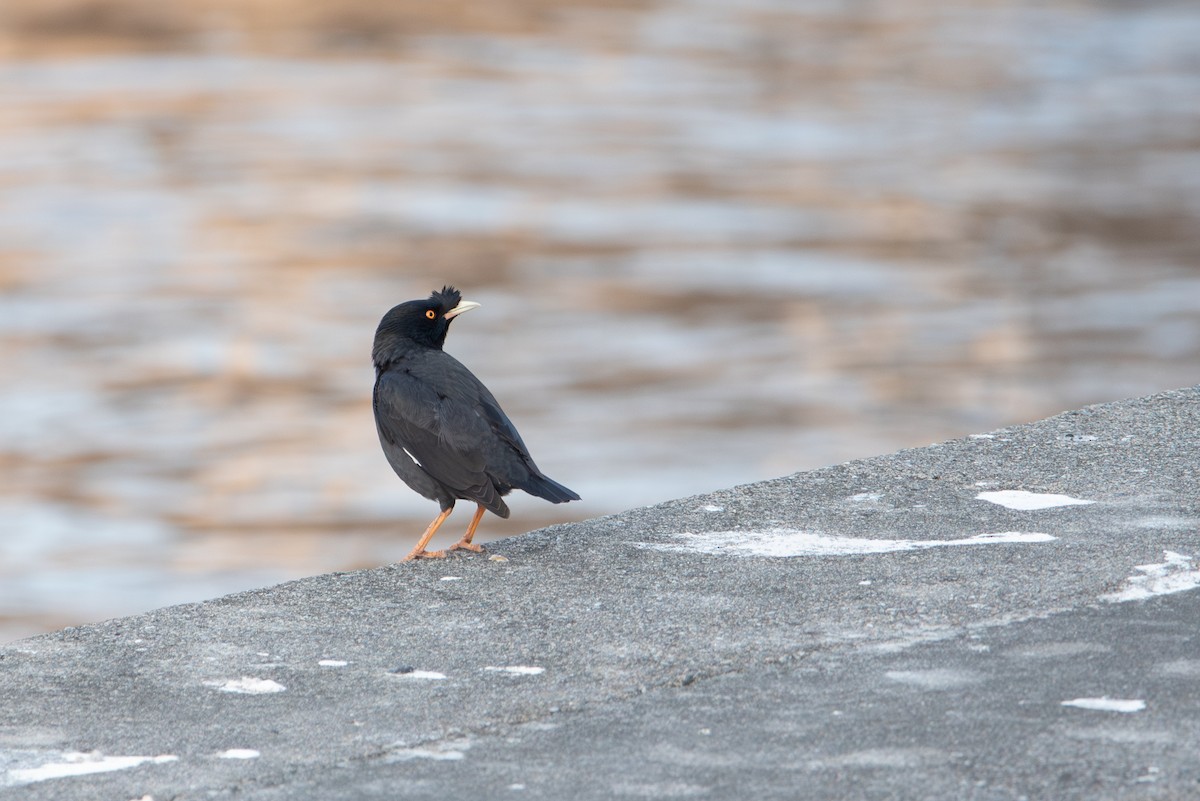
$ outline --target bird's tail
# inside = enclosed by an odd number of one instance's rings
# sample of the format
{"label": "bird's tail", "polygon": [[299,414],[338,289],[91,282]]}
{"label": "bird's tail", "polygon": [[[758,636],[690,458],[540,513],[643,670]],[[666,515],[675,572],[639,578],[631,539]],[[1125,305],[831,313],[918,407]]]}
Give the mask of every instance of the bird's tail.
{"label": "bird's tail", "polygon": [[530,476],[527,482],[519,487],[532,495],[545,499],[557,504],[580,499],[579,495],[563,485],[538,473]]}

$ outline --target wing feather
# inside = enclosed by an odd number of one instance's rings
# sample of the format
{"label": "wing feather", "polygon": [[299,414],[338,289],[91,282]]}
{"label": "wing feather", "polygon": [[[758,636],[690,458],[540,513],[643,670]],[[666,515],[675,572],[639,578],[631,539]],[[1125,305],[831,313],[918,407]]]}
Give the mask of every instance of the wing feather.
{"label": "wing feather", "polygon": [[491,435],[490,427],[477,412],[471,403],[432,385],[416,374],[402,370],[388,370],[378,376],[375,397],[376,416],[381,435],[390,442],[407,451],[427,474],[450,489],[457,497],[478,501],[490,509],[504,506],[486,469],[486,444]]}
{"label": "wing feather", "polygon": [[488,389],[462,364],[441,350],[410,359],[378,375],[376,390],[376,416],[382,438],[408,452],[426,474],[447,488],[456,497],[475,500],[505,518],[509,512],[501,497],[515,487],[557,503],[578,499],[577,494],[542,475],[517,430]]}

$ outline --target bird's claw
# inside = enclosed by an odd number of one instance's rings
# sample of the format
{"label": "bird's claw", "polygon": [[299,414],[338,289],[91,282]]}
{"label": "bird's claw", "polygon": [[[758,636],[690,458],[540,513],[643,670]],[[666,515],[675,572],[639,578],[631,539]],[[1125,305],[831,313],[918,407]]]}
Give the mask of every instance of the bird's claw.
{"label": "bird's claw", "polygon": [[463,540],[461,540],[448,548],[449,551],[460,550],[467,550],[476,553],[481,553],[485,550],[482,546]]}
{"label": "bird's claw", "polygon": [[406,562],[418,559],[439,559],[446,558],[447,552],[443,550],[439,551],[414,550],[401,560],[401,562]]}

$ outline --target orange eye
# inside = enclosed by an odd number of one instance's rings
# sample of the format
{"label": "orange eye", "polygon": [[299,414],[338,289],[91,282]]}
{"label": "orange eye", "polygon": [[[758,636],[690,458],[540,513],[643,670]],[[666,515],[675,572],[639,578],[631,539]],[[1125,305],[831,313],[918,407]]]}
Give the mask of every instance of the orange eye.
{"label": "orange eye", "polygon": [[436,312],[432,309],[426,311],[425,315],[428,319],[432,320],[436,318]]}

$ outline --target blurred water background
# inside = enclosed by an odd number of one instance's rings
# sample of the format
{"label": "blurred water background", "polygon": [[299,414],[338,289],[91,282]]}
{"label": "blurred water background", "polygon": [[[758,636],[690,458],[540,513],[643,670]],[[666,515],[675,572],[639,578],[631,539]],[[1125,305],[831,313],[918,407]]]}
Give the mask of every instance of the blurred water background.
{"label": "blurred water background", "polygon": [[[545,470],[585,498],[562,507],[515,495],[511,520],[485,519],[483,539],[1027,421],[1076,406],[1200,382],[1200,5],[1184,2],[853,2],[757,0],[491,0],[474,4],[319,0],[4,0],[0,31],[0,640],[321,572],[375,565],[403,557],[436,509],[393,476],[377,446],[369,404],[373,326],[390,306],[453,282],[483,307],[455,323],[447,348],[490,384]],[[446,527],[449,543],[470,518],[464,506]]]}

